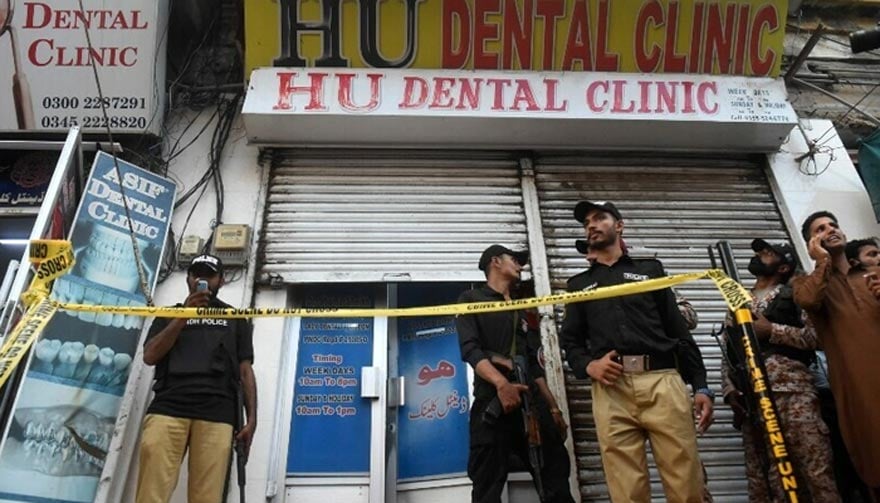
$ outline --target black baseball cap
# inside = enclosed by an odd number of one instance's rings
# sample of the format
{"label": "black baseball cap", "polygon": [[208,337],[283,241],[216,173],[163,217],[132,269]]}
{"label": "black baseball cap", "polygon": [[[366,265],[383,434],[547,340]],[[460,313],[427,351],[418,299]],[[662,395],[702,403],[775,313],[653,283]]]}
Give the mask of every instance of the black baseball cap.
{"label": "black baseball cap", "polygon": [[506,254],[515,258],[520,265],[526,265],[529,260],[529,254],[528,250],[514,251],[504,246],[497,244],[493,244],[484,250],[480,258],[478,267],[481,271],[485,271],[492,258]]}
{"label": "black baseball cap", "polygon": [[793,247],[787,243],[779,243],[773,244],[759,238],[752,241],[751,246],[753,251],[758,252],[769,249],[782,258],[783,262],[795,266],[797,262]]}
{"label": "black baseball cap", "polygon": [[622,220],[623,218],[620,212],[613,203],[605,201],[581,201],[574,207],[574,218],[579,222],[584,223],[586,217],[589,212],[593,210],[599,210],[610,214],[618,220]]}
{"label": "black baseball cap", "polygon": [[192,272],[195,270],[207,270],[214,274],[223,274],[223,265],[221,259],[213,255],[207,254],[202,254],[193,259],[188,269],[188,272]]}

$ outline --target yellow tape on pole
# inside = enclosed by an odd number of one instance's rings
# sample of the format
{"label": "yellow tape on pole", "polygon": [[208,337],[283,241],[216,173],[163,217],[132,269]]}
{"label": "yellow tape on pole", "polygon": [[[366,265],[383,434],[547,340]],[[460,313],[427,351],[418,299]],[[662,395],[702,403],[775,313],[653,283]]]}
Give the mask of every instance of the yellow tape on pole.
{"label": "yellow tape on pole", "polygon": [[6,339],[0,352],[0,388],[4,385],[27,352],[46,327],[57,309],[54,303],[49,300],[49,286],[51,282],[68,271],[73,267],[73,248],[68,241],[42,239],[30,242],[30,260],[34,267],[34,278],[27,290],[21,297],[27,309],[24,315]]}
{"label": "yellow tape on pole", "polygon": [[57,310],[47,298],[43,298],[41,301],[31,306],[25,315],[11,332],[0,356],[0,388],[4,385],[30,347],[48,323]]}
{"label": "yellow tape on pole", "polygon": [[22,296],[22,300],[27,307],[27,311],[6,339],[0,352],[0,388],[4,385],[29,349],[39,336],[58,308],[48,299],[50,282],[71,270],[74,262],[74,255],[69,241],[53,240],[31,240],[29,258],[35,269],[35,274],[28,289]]}

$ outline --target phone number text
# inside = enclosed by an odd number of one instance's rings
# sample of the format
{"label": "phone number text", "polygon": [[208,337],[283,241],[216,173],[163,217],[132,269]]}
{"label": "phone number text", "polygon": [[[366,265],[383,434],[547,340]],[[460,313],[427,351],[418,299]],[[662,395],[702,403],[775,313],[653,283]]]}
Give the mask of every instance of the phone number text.
{"label": "phone number text", "polygon": [[[92,109],[102,109],[102,99],[99,97],[88,97],[52,96],[45,96],[41,102],[43,109],[49,110]],[[118,110],[129,110],[146,109],[146,99],[142,97],[120,97],[103,97],[103,104],[105,108]]]}
{"label": "phone number text", "polygon": [[46,128],[68,128],[76,126],[87,128],[100,128],[107,127],[121,129],[145,129],[147,126],[147,118],[135,116],[110,116],[108,120],[101,116],[45,116],[41,118],[41,127]]}

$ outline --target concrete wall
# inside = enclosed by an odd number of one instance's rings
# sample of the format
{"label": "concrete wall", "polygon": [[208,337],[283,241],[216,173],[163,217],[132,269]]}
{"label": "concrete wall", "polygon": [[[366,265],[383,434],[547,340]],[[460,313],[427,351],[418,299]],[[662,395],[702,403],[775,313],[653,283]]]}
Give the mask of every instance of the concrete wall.
{"label": "concrete wall", "polygon": [[[873,212],[869,196],[849,156],[831,122],[826,120],[801,120],[804,135],[796,127],[778,153],[768,156],[769,170],[779,204],[803,265],[809,272],[813,265],[807,252],[806,243],[801,236],[801,224],[807,216],[816,211],[827,210],[835,214],[848,239],[880,236],[880,228]],[[817,150],[814,163],[805,159],[798,161],[797,157],[809,151],[804,134],[809,141],[821,145]]]}

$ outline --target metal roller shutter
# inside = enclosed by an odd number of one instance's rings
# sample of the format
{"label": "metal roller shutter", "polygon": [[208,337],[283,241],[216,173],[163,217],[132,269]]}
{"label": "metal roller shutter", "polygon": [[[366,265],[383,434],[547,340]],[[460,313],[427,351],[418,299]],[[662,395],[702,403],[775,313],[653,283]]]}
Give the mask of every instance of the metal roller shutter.
{"label": "metal roller shutter", "polygon": [[[706,248],[722,238],[732,242],[743,278],[747,278],[746,267],[752,253],[748,245],[754,237],[785,241],[787,234],[765,174],[757,162],[747,160],[638,158],[632,157],[555,157],[540,158],[536,163],[536,181],[539,193],[541,215],[553,290],[564,290],[566,279],[586,268],[585,259],[574,249],[574,239],[583,237],[583,230],[573,218],[572,211],[576,202],[583,199],[614,201],[625,217],[624,237],[634,256],[655,256],[662,260],[669,274],[703,270],[710,266]],[[719,398],[716,403],[716,422],[705,436],[699,439],[700,452],[709,474],[709,486],[716,502],[748,501],[740,434],[731,426],[732,414]],[[567,371],[566,384],[573,425],[575,449],[583,501],[608,501],[591,409],[589,382],[574,379],[574,375]],[[723,321],[727,309],[716,291],[707,281],[682,285],[678,291],[692,302],[699,314],[700,322],[694,336],[702,351],[713,390],[720,390],[721,352],[710,333],[712,327]],[[662,485],[652,460],[651,477],[654,501],[663,501]]]}
{"label": "metal roller shutter", "polygon": [[282,150],[274,153],[261,244],[261,272],[263,278],[288,283],[315,282],[432,281],[478,281],[484,278],[476,266],[480,254],[489,242],[521,247],[527,242],[518,164],[514,157],[493,154],[417,151],[348,151],[326,152]]}

